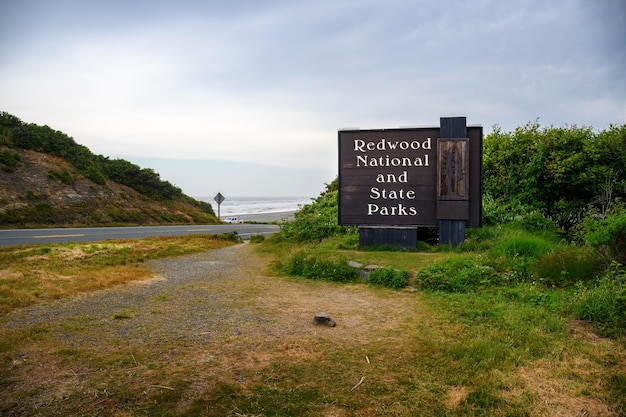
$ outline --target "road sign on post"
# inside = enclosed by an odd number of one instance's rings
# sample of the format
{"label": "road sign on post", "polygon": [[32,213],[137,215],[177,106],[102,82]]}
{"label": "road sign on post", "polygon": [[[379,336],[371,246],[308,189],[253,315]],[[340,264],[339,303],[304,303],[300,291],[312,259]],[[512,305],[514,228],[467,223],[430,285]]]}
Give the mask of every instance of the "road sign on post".
{"label": "road sign on post", "polygon": [[225,198],[219,191],[214,198],[218,205],[218,220],[221,220],[220,211],[220,207],[221,203],[225,200]]}

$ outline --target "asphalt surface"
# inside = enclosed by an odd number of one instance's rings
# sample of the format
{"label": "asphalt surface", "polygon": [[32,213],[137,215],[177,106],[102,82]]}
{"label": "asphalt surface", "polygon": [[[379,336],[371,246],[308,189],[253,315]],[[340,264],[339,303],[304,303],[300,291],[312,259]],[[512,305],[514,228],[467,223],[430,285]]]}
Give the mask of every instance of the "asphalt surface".
{"label": "asphalt surface", "polygon": [[248,239],[252,235],[269,235],[278,231],[280,226],[269,224],[223,224],[221,225],[202,225],[115,227],[83,228],[20,229],[0,230],[0,246],[31,244],[43,244],[64,242],[92,242],[110,239],[128,239],[158,236],[177,236],[195,234],[216,234],[236,232],[244,239]]}

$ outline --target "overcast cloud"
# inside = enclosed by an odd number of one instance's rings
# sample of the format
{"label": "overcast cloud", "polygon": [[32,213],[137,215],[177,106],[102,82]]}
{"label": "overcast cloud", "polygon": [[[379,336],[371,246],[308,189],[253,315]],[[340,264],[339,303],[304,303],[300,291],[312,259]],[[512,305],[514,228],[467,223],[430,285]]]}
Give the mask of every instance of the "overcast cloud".
{"label": "overcast cloud", "polygon": [[601,131],[611,124],[626,124],[626,4],[623,0],[403,1],[338,0],[240,1],[3,0],[0,4],[0,109],[28,121],[61,130],[96,153],[128,160],[153,169],[191,195],[202,196],[217,193],[256,196],[316,196],[337,174],[337,130],[345,127],[388,128],[403,126],[437,126],[441,116],[467,116],[469,124],[482,125],[488,134],[495,124],[508,131],[538,118],[542,125],[586,125]]}

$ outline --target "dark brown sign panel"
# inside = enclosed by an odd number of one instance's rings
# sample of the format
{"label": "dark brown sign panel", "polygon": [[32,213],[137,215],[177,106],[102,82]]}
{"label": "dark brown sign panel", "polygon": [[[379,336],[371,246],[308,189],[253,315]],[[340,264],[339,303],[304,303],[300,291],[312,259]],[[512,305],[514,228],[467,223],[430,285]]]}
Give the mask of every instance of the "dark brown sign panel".
{"label": "dark brown sign panel", "polygon": [[[439,127],[432,128],[383,129],[369,130],[339,130],[339,223],[343,225],[378,226],[438,226],[438,220],[444,218],[437,210],[452,210],[457,218],[456,207],[461,207],[470,227],[480,226],[481,210],[480,204],[482,187],[481,170],[482,127],[467,127],[468,138],[456,140],[439,140]],[[458,204],[451,204],[438,205],[438,200],[460,200]]]}

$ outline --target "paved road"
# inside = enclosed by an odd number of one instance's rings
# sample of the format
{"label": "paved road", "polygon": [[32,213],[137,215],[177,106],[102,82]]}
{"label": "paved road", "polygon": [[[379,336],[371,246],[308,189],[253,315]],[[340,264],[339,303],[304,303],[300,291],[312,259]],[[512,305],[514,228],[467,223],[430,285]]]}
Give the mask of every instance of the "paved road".
{"label": "paved road", "polygon": [[0,245],[16,245],[37,243],[41,244],[61,242],[82,242],[99,241],[109,239],[128,239],[155,236],[173,236],[193,234],[217,234],[235,231],[244,239],[260,234],[267,235],[277,232],[280,228],[276,225],[262,224],[230,224],[228,225],[200,225],[178,226],[156,226],[122,227],[82,228],[25,229],[0,230]]}

